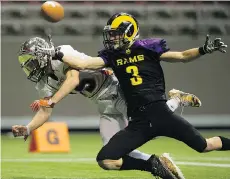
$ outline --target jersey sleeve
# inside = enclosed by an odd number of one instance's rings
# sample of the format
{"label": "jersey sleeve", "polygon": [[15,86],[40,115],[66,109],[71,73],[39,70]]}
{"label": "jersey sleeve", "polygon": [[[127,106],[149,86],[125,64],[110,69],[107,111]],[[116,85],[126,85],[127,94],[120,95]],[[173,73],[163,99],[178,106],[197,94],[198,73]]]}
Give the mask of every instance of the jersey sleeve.
{"label": "jersey sleeve", "polygon": [[157,38],[149,38],[151,39],[147,39],[143,40],[144,46],[148,49],[157,54],[158,58],[159,57],[164,53],[170,50],[170,49],[167,45],[167,43],[165,39]]}
{"label": "jersey sleeve", "polygon": [[73,56],[76,56],[83,60],[87,59],[87,58],[91,56],[87,55],[84,53],[78,51],[71,46],[69,45],[62,45],[60,46],[59,46],[56,48],[63,52],[67,52],[73,54]]}
{"label": "jersey sleeve", "polygon": [[98,57],[101,57],[102,58],[104,62],[106,67],[109,67],[110,66],[109,61],[109,56],[108,52],[104,51],[106,50],[102,50],[98,52]]}

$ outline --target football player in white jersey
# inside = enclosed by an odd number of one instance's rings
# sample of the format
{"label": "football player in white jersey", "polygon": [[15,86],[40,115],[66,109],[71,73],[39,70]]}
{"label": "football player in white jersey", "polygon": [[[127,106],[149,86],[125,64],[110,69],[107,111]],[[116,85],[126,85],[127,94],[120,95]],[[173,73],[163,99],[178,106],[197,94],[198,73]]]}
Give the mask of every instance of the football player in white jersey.
{"label": "football player in white jersey", "polygon": [[[19,58],[18,58],[22,68],[26,74],[28,79],[36,83],[36,88],[41,99],[34,101],[31,105],[32,110],[37,112],[30,123],[26,126],[16,125],[12,127],[13,134],[16,136],[24,136],[26,140],[30,133],[44,124],[49,118],[52,112],[53,106],[69,94],[79,93],[92,100],[97,104],[99,115],[100,113],[100,132],[104,146],[109,141],[111,137],[119,131],[123,129],[129,124],[126,115],[126,104],[119,86],[117,79],[111,70],[105,69],[97,71],[86,70],[80,71],[72,68],[60,61],[42,52],[45,50],[49,51],[52,46],[42,38],[34,37],[23,43],[20,50]],[[167,103],[171,111],[175,111],[180,106],[186,106],[199,107],[201,104],[200,100],[194,95],[176,90],[171,90],[169,93],[170,98]],[[183,178],[183,175],[167,154],[162,154],[161,158],[165,165],[169,165],[174,166],[170,168],[179,178]],[[151,156],[151,155],[143,153],[137,150],[135,150],[128,154],[132,157],[144,160],[148,160]],[[88,56],[75,50],[74,52],[83,59],[88,57]],[[70,49],[72,52],[72,47],[68,45],[63,45],[58,47],[66,50]]]}

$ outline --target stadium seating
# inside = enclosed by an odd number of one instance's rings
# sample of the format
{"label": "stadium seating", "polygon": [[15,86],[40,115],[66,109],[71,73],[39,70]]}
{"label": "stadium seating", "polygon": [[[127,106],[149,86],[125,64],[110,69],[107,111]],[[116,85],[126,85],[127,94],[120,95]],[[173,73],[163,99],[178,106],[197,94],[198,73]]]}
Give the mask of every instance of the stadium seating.
{"label": "stadium seating", "polygon": [[21,36],[27,34],[45,35],[47,26],[52,29],[53,34],[63,36],[61,35],[74,36],[101,36],[103,27],[106,23],[106,20],[113,14],[117,12],[127,12],[134,15],[139,20],[142,30],[141,35],[146,36],[155,34],[160,35],[185,35],[187,36],[202,35],[206,33],[210,33],[218,35],[229,35],[230,20],[230,12],[225,3],[202,2],[196,3],[183,2],[179,3],[147,2],[126,3],[120,2],[112,3],[112,4],[97,2],[92,3],[82,2],[62,2],[65,9],[65,19],[57,24],[53,24],[46,22],[41,18],[40,11],[41,2],[30,2],[24,3],[11,2],[2,4],[2,35]]}

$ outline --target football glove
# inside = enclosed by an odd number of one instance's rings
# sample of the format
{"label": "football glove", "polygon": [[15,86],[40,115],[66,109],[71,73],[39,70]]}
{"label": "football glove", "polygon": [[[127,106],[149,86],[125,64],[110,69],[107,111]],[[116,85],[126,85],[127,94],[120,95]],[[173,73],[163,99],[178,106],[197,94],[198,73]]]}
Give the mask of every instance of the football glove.
{"label": "football glove", "polygon": [[204,46],[199,48],[200,54],[202,54],[202,55],[207,53],[211,53],[215,51],[219,51],[223,53],[227,53],[226,52],[225,48],[227,48],[227,45],[223,44],[225,43],[221,41],[221,38],[217,38],[213,41],[211,41],[209,35],[207,35],[206,38],[205,44],[203,45]]}
{"label": "football glove", "polygon": [[15,137],[24,136],[24,137],[25,142],[30,134],[30,131],[28,127],[26,126],[19,125],[16,125],[12,126],[12,132],[14,136]]}
{"label": "football glove", "polygon": [[33,112],[37,112],[40,108],[39,100],[35,100],[30,106],[30,108],[31,108]]}

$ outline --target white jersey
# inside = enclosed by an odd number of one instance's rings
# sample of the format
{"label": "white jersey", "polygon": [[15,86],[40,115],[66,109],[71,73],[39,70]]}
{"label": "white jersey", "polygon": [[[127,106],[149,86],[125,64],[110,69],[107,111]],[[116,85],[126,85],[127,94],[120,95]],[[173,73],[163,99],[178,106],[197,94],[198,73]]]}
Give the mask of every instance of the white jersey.
{"label": "white jersey", "polygon": [[[90,70],[82,70],[79,75],[80,79],[79,85],[72,92],[72,94],[79,93],[92,100],[98,105],[98,109],[101,114],[115,114],[126,113],[126,105],[124,100],[121,94],[118,81],[116,77],[112,74],[113,75],[107,75],[100,70],[96,71]],[[69,66],[58,60],[52,60],[51,63],[53,74],[49,76],[45,76],[36,84],[36,88],[39,94],[40,98],[49,97],[54,95],[59,89],[66,78],[65,73]],[[78,55],[83,59],[88,56],[75,50],[74,52]],[[62,48],[73,48],[70,46],[59,46]],[[119,104],[119,108],[115,107]]]}

